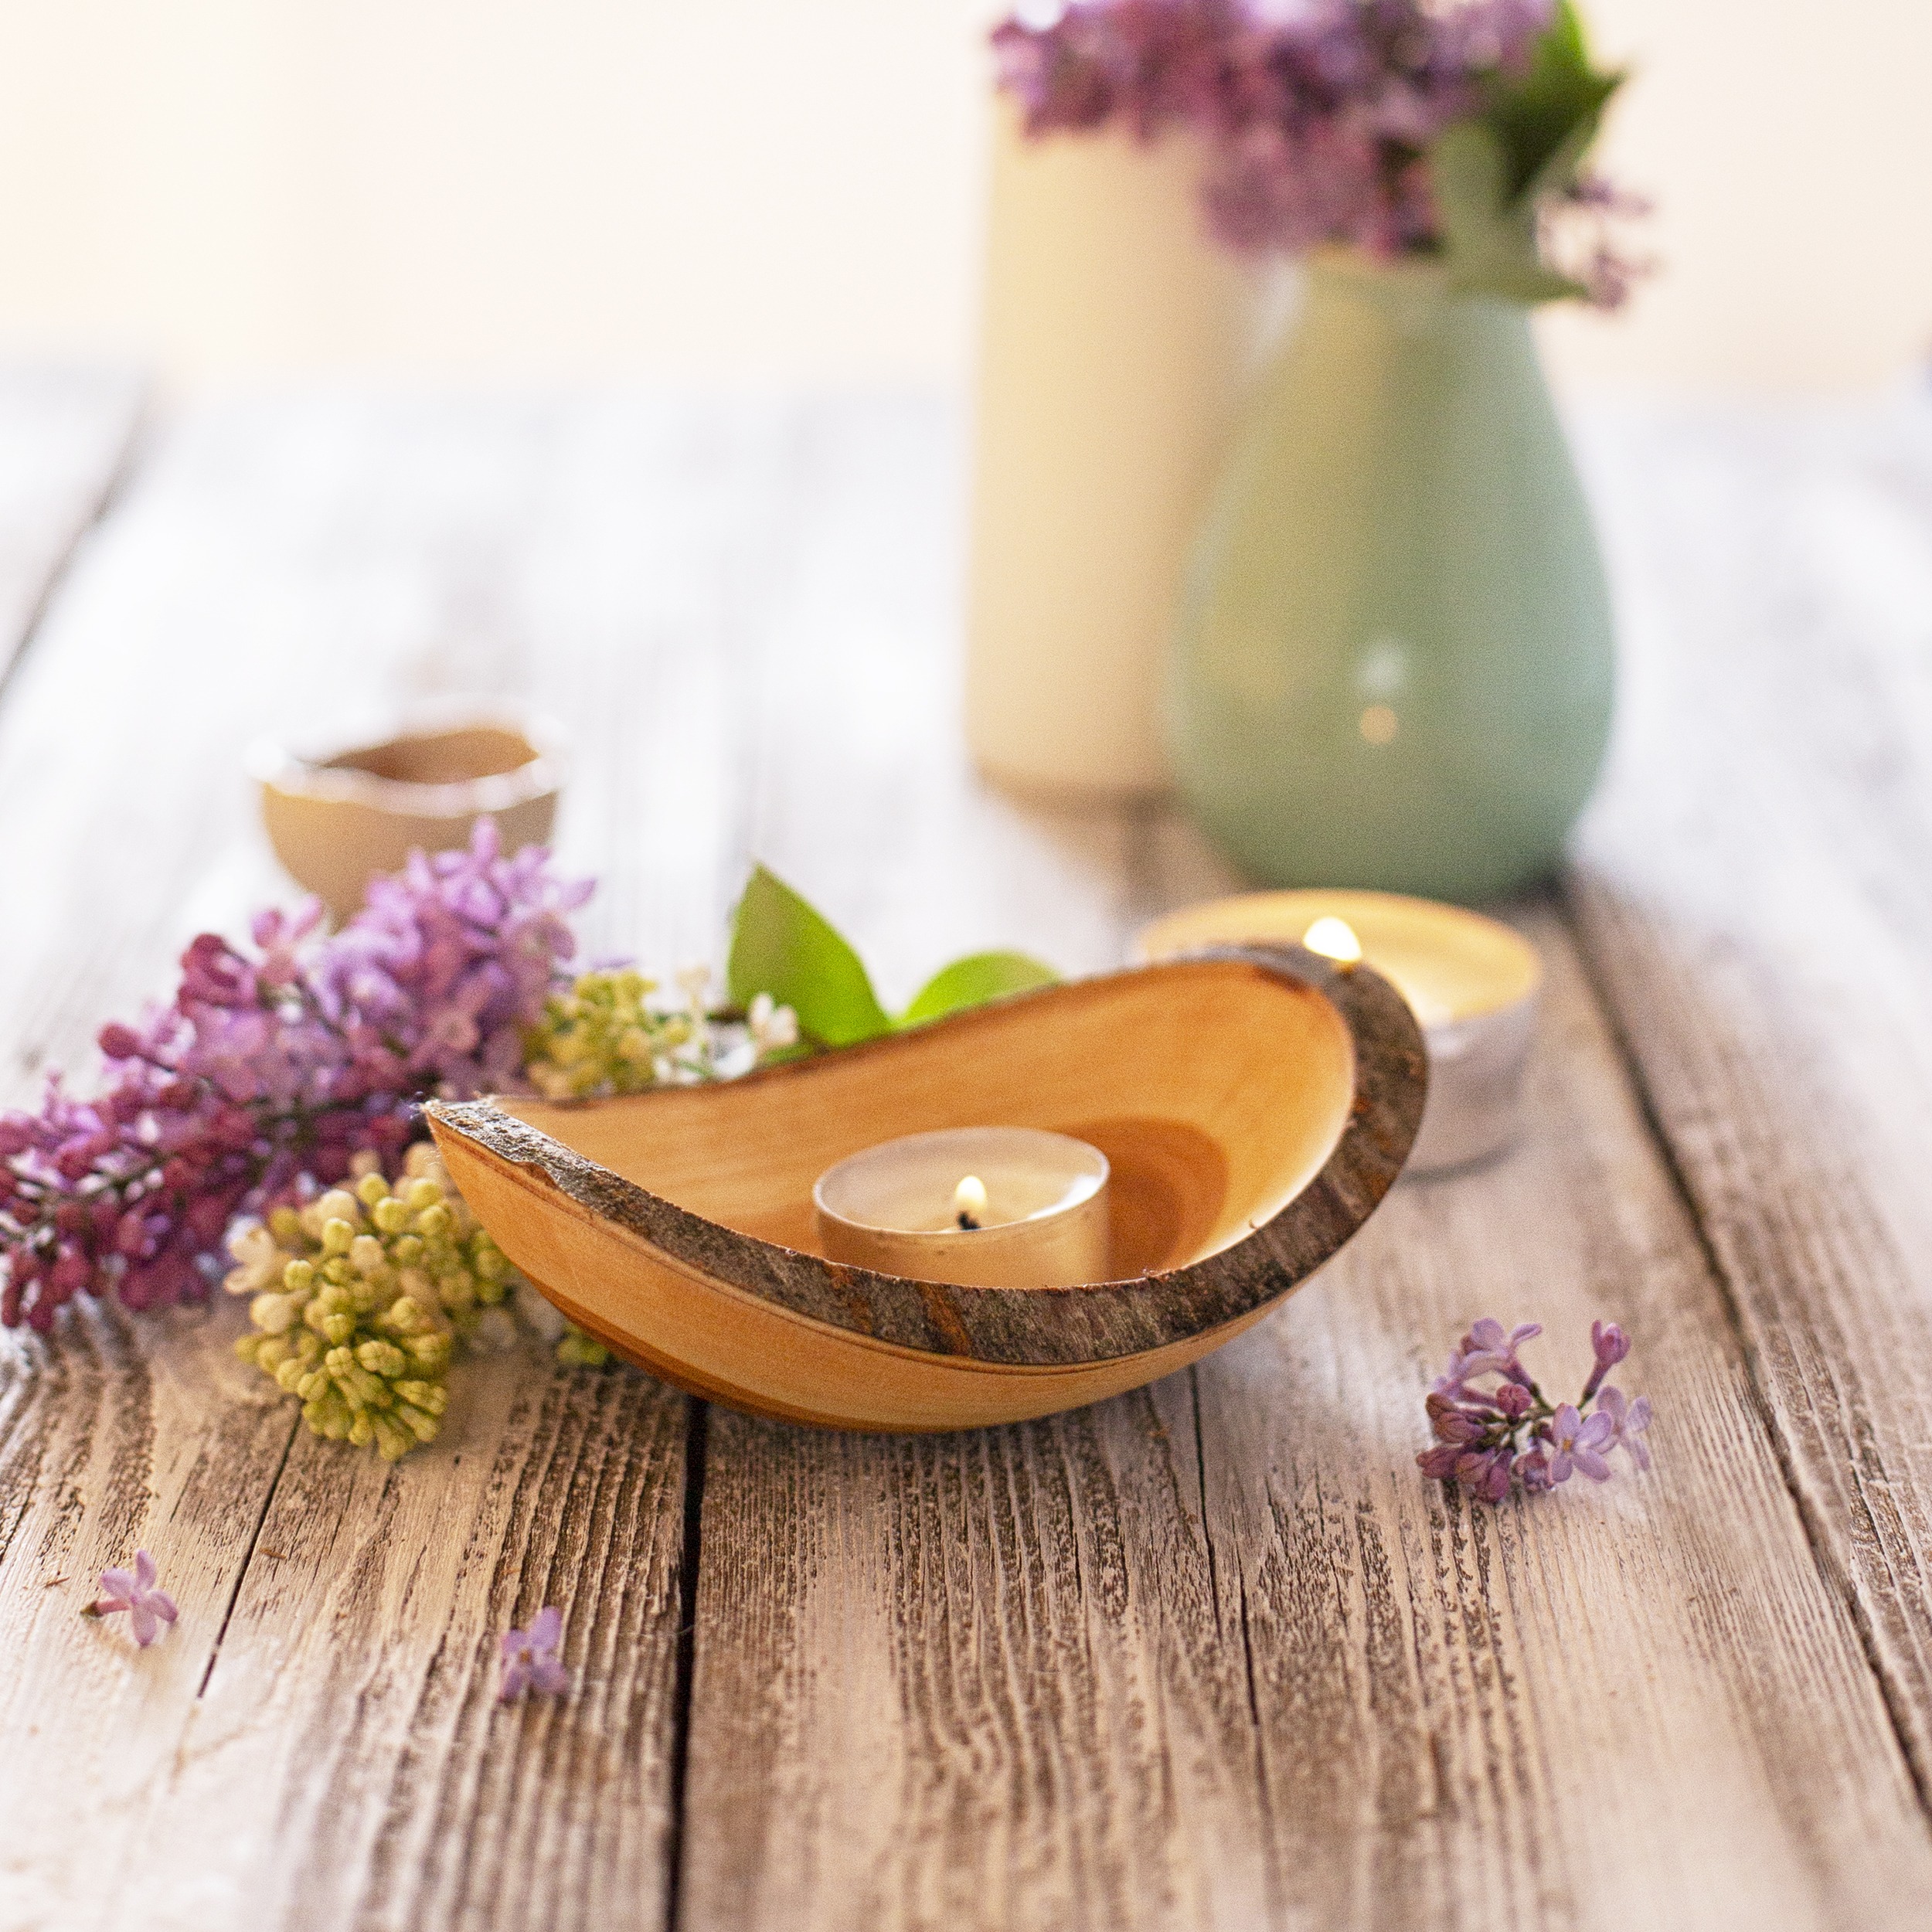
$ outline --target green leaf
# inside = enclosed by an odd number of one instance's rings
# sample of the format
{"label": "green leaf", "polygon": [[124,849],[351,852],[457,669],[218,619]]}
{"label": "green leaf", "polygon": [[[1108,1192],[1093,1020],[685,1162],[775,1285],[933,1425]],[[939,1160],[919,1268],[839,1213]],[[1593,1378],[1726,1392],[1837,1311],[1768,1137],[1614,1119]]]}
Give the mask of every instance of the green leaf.
{"label": "green leaf", "polygon": [[1499,136],[1484,121],[1472,119],[1445,129],[1430,151],[1430,168],[1442,236],[1441,259],[1449,286],[1459,293],[1488,294],[1529,304],[1583,294],[1577,284],[1546,269],[1539,258],[1534,199],[1512,201],[1508,189],[1509,162]]}
{"label": "green leaf", "polygon": [[1594,69],[1577,13],[1570,0],[1562,0],[1526,74],[1492,76],[1481,113],[1444,131],[1429,151],[1429,167],[1441,230],[1443,264],[1451,289],[1529,303],[1583,295],[1580,285],[1549,270],[1542,262],[1537,217],[1543,202],[1573,182],[1597,132],[1604,105],[1622,83],[1623,74]]}
{"label": "green leaf", "polygon": [[1627,77],[1621,71],[1597,70],[1592,65],[1580,17],[1570,0],[1563,0],[1550,26],[1538,43],[1529,72],[1519,79],[1498,77],[1492,82],[1481,120],[1497,136],[1507,163],[1504,199],[1512,204],[1532,199],[1562,185],[1579,164],[1596,134],[1604,107]]}
{"label": "green leaf", "polygon": [[730,992],[734,1002],[745,1006],[760,992],[794,1009],[802,1033],[821,1046],[842,1046],[890,1032],[892,1022],[879,1002],[865,968],[853,949],[808,903],[760,866],[755,868],[734,915],[727,972]]}
{"label": "green leaf", "polygon": [[997,999],[1057,982],[1059,976],[1040,962],[1016,952],[993,951],[971,955],[955,961],[942,969],[923,988],[897,1022],[902,1028],[917,1026]]}

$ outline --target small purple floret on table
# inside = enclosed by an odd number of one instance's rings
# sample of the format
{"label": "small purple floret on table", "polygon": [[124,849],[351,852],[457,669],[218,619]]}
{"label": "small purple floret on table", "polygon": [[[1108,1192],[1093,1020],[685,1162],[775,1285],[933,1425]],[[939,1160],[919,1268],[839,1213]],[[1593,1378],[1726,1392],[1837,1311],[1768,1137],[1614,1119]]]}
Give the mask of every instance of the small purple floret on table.
{"label": "small purple floret on table", "polygon": [[555,1606],[542,1608],[527,1631],[511,1630],[502,1638],[502,1677],[498,1700],[508,1702],[521,1696],[526,1689],[548,1696],[562,1695],[570,1688],[570,1675],[556,1655],[562,1638],[562,1612]]}
{"label": "small purple floret on table", "polygon": [[[1417,1455],[1417,1466],[1430,1479],[1455,1483],[1481,1500],[1500,1502],[1515,1484],[1530,1495],[1547,1491],[1578,1472],[1600,1482],[1614,1474],[1607,1454],[1621,1447],[1640,1470],[1651,1467],[1645,1434],[1651,1417],[1647,1397],[1631,1403],[1614,1386],[1599,1386],[1609,1368],[1629,1355],[1629,1338],[1614,1324],[1592,1325],[1593,1372],[1577,1403],[1552,1404],[1519,1360],[1518,1350],[1542,1331],[1531,1323],[1507,1331],[1492,1318],[1472,1323],[1424,1400],[1436,1444]],[[1475,1386],[1492,1377],[1493,1386]]]}
{"label": "small purple floret on table", "polygon": [[103,1595],[81,1613],[96,1618],[126,1611],[138,1645],[145,1649],[155,1641],[164,1624],[172,1624],[179,1616],[176,1605],[169,1594],[158,1587],[158,1568],[151,1554],[145,1549],[137,1550],[134,1571],[114,1566],[103,1572],[99,1582]]}

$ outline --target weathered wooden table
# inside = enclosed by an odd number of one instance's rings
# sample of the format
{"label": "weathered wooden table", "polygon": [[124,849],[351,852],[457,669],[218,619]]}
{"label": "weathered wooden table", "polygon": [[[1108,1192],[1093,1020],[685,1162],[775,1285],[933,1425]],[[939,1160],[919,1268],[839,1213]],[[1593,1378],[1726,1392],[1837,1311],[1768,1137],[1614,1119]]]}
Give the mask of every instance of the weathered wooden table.
{"label": "weathered wooden table", "polygon": [[[1560,893],[1519,910],[1549,962],[1552,993],[1523,1146],[1486,1172],[1403,1187],[1342,1260],[1257,1331],[1189,1372],[1100,1409],[998,1433],[911,1441],[828,1436],[707,1409],[632,1372],[561,1370],[533,1353],[469,1368],[443,1440],[396,1468],[311,1437],[230,1353],[236,1309],[150,1319],[85,1309],[52,1342],[7,1337],[0,1404],[0,1923],[8,1927],[1041,1927],[1332,1926],[1923,1927],[1932,1902],[1932,407],[1857,413],[1617,416],[1584,436],[1621,594],[1628,671],[1615,767]],[[253,732],[453,685],[543,696],[581,747],[563,855],[601,876],[591,944],[665,966],[709,955],[753,854],[796,880],[856,935],[896,991],[955,951],[1018,943],[1077,971],[1111,965],[1138,921],[1227,882],[1166,813],[1050,816],[989,795],[970,776],[957,732],[959,424],[922,400],[724,406],[625,397],[476,405],[343,392],[138,423],[131,384],[22,374],[0,383],[0,807],[5,824],[0,1018],[12,1098],[157,989],[187,937],[280,892],[239,767]],[[1447,1496],[1413,1470],[1426,1380],[1460,1328],[1483,1312],[1546,1321],[1560,1381],[1581,1374],[1591,1315],[1624,1323],[1658,1415],[1655,1473],[1491,1510]],[[157,1553],[182,1617],[150,1651],[76,1614],[97,1573],[141,1543]],[[546,1600],[564,1606],[574,1696],[497,1706],[495,1638]]]}

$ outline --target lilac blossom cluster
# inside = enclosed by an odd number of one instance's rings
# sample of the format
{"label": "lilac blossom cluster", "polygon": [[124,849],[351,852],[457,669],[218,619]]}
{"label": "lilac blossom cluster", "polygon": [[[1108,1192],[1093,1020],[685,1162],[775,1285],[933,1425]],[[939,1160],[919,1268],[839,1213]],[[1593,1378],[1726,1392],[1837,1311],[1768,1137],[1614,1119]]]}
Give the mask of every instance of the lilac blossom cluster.
{"label": "lilac blossom cluster", "polygon": [[[1429,171],[1429,148],[1448,128],[1485,112],[1497,85],[1523,79],[1559,14],[1558,0],[1075,0],[1046,2],[1012,16],[993,32],[999,86],[1019,103],[1027,132],[1036,136],[1121,124],[1145,141],[1173,126],[1193,130],[1209,149],[1204,200],[1213,231],[1236,248],[1299,253],[1330,243],[1386,259],[1434,250],[1443,238]],[[1594,178],[1563,184],[1553,199],[1587,214],[1595,226],[1589,243],[1569,250],[1594,301],[1614,306],[1632,273],[1600,230],[1607,217],[1636,211]]]}
{"label": "lilac blossom cluster", "polygon": [[1629,1339],[1615,1324],[1592,1323],[1593,1371],[1577,1403],[1551,1405],[1522,1366],[1517,1353],[1522,1345],[1543,1332],[1539,1325],[1527,1324],[1505,1332],[1499,1321],[1485,1318],[1464,1335],[1426,1401],[1437,1444],[1417,1455],[1417,1464],[1427,1476],[1459,1484],[1470,1493],[1493,1503],[1504,1499],[1515,1482],[1532,1494],[1547,1490],[1578,1471],[1599,1482],[1614,1473],[1607,1455],[1621,1447],[1638,1468],[1649,1468],[1649,1448],[1644,1437],[1651,1417],[1648,1397],[1630,1400],[1604,1377],[1629,1353]]}
{"label": "lilac blossom cluster", "polygon": [[521,1087],[525,1034],[539,1019],[575,943],[566,916],[589,896],[590,883],[559,881],[541,848],[505,857],[486,819],[467,850],[413,855],[405,872],[372,883],[364,908],[335,934],[321,932],[320,907],[260,914],[249,947],[204,933],[186,949],[176,997],[137,1025],[111,1023],[98,1036],[108,1070],[101,1092],[83,1101],[53,1077],[39,1111],[0,1114],[0,1240],[8,1253],[0,1321],[46,1330],[60,1305],[83,1291],[143,1309],[201,1298],[223,1270],[223,1236],[235,1216],[346,1177],[358,1152],[390,1157],[419,1134],[419,1101]]}

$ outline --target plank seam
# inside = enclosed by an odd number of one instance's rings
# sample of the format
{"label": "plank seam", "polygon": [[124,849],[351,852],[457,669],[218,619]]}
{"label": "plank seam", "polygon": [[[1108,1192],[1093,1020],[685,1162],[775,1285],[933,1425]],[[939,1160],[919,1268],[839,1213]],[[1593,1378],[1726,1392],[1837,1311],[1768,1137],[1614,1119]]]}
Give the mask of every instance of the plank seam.
{"label": "plank seam", "polygon": [[1848,1611],[1922,1815],[1932,1828],[1932,1789],[1915,1753],[1902,1698],[1884,1665],[1876,1631],[1850,1577],[1834,1561],[1826,1530],[1806,1489],[1798,1463],[1759,1367],[1758,1354],[1745,1323],[1741,1296],[1711,1236],[1689,1173],[1681,1163],[1634,1044],[1590,945],[1585,925],[1566,876],[1559,896],[1559,913],[1570,933],[1583,975],[1607,1029],[1609,1038],[1673,1191],[1682,1206],[1739,1349],[1750,1400],[1765,1433],[1821,1580]]}
{"label": "plank seam", "polygon": [[301,1427],[300,1417],[292,1419],[274,1475],[264,1486],[262,1500],[241,1561],[238,1565],[206,1665],[195,1694],[197,1702],[204,1696],[222,1649],[236,1604],[250,1568],[267,1515],[274,1502]]}
{"label": "plank seam", "polygon": [[1223,1625],[1216,1559],[1210,1526],[1206,1481],[1205,1451],[1198,1365],[1191,1365],[1188,1370],[1192,1396],[1201,1530],[1206,1551],[1211,1599],[1217,1631]]}
{"label": "plank seam", "polygon": [[702,1546],[702,1522],[709,1404],[692,1397],[687,1427],[682,1535],[679,1573],[679,1607],[672,1713],[672,1734],[668,1774],[668,1818],[666,1835],[665,1932],[676,1932],[681,1923],[686,1797],[696,1655],[696,1629],[698,1577]]}
{"label": "plank seam", "polygon": [[125,494],[151,444],[153,427],[145,396],[137,405],[114,464],[84,514],[78,519],[67,542],[49,561],[45,579],[22,627],[18,641],[0,670],[0,703],[2,706],[38,638],[56,597],[66,582],[76,558],[88,537],[101,526]]}

